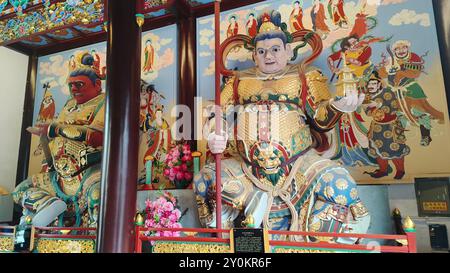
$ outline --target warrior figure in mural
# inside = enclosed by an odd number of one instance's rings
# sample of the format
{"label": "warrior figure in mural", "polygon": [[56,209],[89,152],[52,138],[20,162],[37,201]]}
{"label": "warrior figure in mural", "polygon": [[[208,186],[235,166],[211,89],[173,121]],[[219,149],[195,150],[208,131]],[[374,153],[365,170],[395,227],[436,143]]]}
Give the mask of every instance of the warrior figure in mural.
{"label": "warrior figure in mural", "polygon": [[229,25],[227,31],[227,38],[229,38],[237,35],[238,33],[239,28],[238,24],[236,20],[236,16],[234,15],[232,15],[229,19]]}
{"label": "warrior figure in mural", "polygon": [[428,102],[427,97],[424,91],[417,81],[423,71],[425,61],[419,56],[411,51],[411,43],[405,40],[401,40],[394,43],[392,47],[388,51],[391,56],[385,63],[383,68],[379,71],[381,78],[388,78],[388,87],[395,91],[398,99],[400,108],[403,114],[400,121],[404,124],[409,123],[420,128],[422,138],[421,143],[422,146],[429,146],[432,140],[431,135],[432,126],[431,121],[436,119],[440,124],[444,123],[444,113],[436,109]]}
{"label": "warrior figure in mural", "polygon": [[311,11],[311,16],[313,28],[313,30],[319,34],[322,38],[323,39],[325,39],[330,32],[330,30],[326,23],[326,18],[324,5],[319,1],[321,0],[313,0],[313,5]]}
{"label": "warrior figure in mural", "polygon": [[344,10],[344,0],[329,0],[328,6],[328,10],[330,18],[331,18],[334,25],[336,26],[343,27],[347,27],[348,25],[348,20]]}
{"label": "warrior figure in mural", "polygon": [[50,87],[49,83],[46,83],[44,86],[45,89],[43,101],[42,101],[38,116],[38,122],[48,122],[52,120],[53,120],[55,113],[55,102],[53,98],[52,93],[48,90]]}
{"label": "warrior figure in mural", "polygon": [[[334,132],[334,138],[330,138],[335,142],[333,148],[324,155],[328,158],[336,159],[346,166],[376,166],[374,160],[368,156],[368,149],[369,141],[367,137],[368,130],[363,124],[364,121],[361,115],[361,108],[352,113],[345,113],[337,125]],[[329,68],[335,75],[339,74],[340,69],[339,67],[340,63],[351,71],[356,78],[359,92],[365,92],[366,82],[374,68],[374,66],[371,61],[372,51],[370,44],[381,39],[361,40],[355,35],[343,39],[341,43],[341,50],[333,54],[328,57],[328,64]]]}
{"label": "warrior figure in mural", "polygon": [[410,153],[410,149],[406,142],[405,133],[406,129],[400,120],[399,113],[401,113],[400,102],[392,87],[385,87],[383,81],[379,76],[378,72],[374,71],[369,80],[367,86],[367,90],[371,101],[367,106],[365,111],[368,116],[372,117],[372,121],[370,126],[370,130],[368,134],[369,142],[369,154],[378,162],[379,169],[373,173],[368,174],[374,178],[380,178],[389,175],[390,170],[389,165],[389,160],[392,160],[396,168],[395,179],[402,179],[405,174],[404,158]]}
{"label": "warrior figure in mural", "polygon": [[248,17],[248,21],[246,25],[247,29],[248,36],[252,37],[252,38],[256,36],[257,34],[257,24],[258,24],[254,13],[250,13]]}
{"label": "warrior figure in mural", "polygon": [[292,33],[300,30],[305,29],[303,23],[303,10],[300,1],[295,1],[293,5],[294,5],[294,8],[291,13],[290,18],[290,25],[291,31]]}
{"label": "warrior figure in mural", "polygon": [[155,51],[152,45],[152,41],[150,39],[146,41],[144,51],[144,63],[143,72],[146,73],[150,73],[154,71]]}
{"label": "warrior figure in mural", "polygon": [[23,215],[21,222],[25,221],[26,216],[32,217],[32,224],[36,226],[46,226],[56,222],[60,226],[96,226],[100,196],[100,184],[101,172],[100,168],[104,123],[104,94],[102,94],[101,75],[100,68],[94,66],[94,57],[85,51],[76,56],[74,69],[70,73],[67,81],[71,95],[58,117],[51,123],[39,123],[27,129],[31,133],[40,137],[49,167],[48,172],[33,175],[18,185],[13,193],[14,201],[23,207]]}
{"label": "warrior figure in mural", "polygon": [[[241,225],[252,227],[263,227],[268,229],[297,231],[366,233],[370,220],[368,212],[358,195],[355,182],[346,169],[329,160],[319,156],[315,149],[324,144],[320,134],[333,128],[344,112],[352,112],[363,103],[364,95],[358,95],[355,89],[342,98],[334,99],[329,92],[326,79],[318,69],[303,70],[303,66],[289,64],[294,55],[291,45],[293,39],[286,31],[288,26],[281,22],[281,15],[276,11],[264,13],[258,20],[258,34],[253,41],[253,56],[257,67],[243,71],[236,71],[226,84],[221,93],[222,108],[224,112],[223,135],[216,135],[212,122],[205,125],[209,129],[208,146],[213,154],[223,153],[226,148],[227,141],[233,137],[236,149],[232,157],[222,160],[222,192],[223,208],[221,217],[224,228]],[[215,202],[215,163],[206,165],[194,179],[200,222],[207,227],[216,227]],[[355,243],[354,239],[339,240],[340,243]],[[315,40],[321,41],[320,37],[310,31]],[[333,240],[309,237],[309,240]]]}

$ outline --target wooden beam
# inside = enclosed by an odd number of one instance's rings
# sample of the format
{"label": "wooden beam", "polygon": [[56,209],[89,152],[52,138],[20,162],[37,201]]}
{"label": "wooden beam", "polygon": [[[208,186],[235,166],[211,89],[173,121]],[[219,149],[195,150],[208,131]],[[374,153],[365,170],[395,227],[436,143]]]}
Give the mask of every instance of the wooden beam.
{"label": "wooden beam", "polygon": [[[196,30],[196,20],[193,16],[185,18],[180,18],[178,21],[178,50],[179,48],[178,61],[179,66],[178,69],[178,104],[188,106],[191,111],[191,140],[194,140],[194,108],[194,99],[197,93],[197,82],[196,77],[197,69],[196,64],[197,56],[196,39],[197,35]],[[196,141],[192,141],[190,143],[192,150],[196,150]],[[185,130],[189,128],[184,128]]]}
{"label": "wooden beam", "polygon": [[78,37],[74,39],[59,42],[50,46],[41,47],[36,49],[38,56],[43,56],[63,51],[74,49],[85,46],[105,41],[107,37],[106,33],[102,31],[102,32],[91,34],[84,37]]}
{"label": "wooden beam", "polygon": [[22,122],[18,161],[16,177],[16,185],[17,185],[28,177],[28,172],[30,155],[31,143],[31,134],[25,130],[29,127],[33,125],[33,116],[35,100],[36,85],[37,69],[38,59],[36,55],[29,56],[27,78],[23,110]]}
{"label": "wooden beam", "polygon": [[107,55],[108,71],[106,86],[106,104],[103,159],[102,166],[101,198],[98,231],[97,251],[109,253],[132,253],[134,249],[134,218],[136,210],[138,167],[139,133],[140,89],[141,43],[141,30],[138,26],[135,19],[136,9],[136,0],[114,0],[108,2],[108,12],[109,22],[108,26]]}
{"label": "wooden beam", "polygon": [[433,4],[436,23],[436,27],[438,36],[438,41],[440,49],[440,54],[443,72],[447,98],[448,110],[450,114],[450,77],[447,76],[450,75],[450,18],[447,16],[450,12],[450,1],[433,0]]}

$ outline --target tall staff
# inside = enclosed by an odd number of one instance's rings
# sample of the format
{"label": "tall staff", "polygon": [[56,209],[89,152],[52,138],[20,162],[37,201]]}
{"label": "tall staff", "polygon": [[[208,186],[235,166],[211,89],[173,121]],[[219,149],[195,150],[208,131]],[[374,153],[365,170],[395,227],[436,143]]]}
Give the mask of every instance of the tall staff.
{"label": "tall staff", "polygon": [[[215,0],[215,106],[215,135],[222,135],[222,121],[221,104],[220,67],[220,14],[220,6],[221,0]],[[221,194],[221,154],[215,154],[216,172],[216,228],[220,229],[222,228],[221,213],[222,209]],[[218,237],[222,237],[222,234],[218,232]]]}

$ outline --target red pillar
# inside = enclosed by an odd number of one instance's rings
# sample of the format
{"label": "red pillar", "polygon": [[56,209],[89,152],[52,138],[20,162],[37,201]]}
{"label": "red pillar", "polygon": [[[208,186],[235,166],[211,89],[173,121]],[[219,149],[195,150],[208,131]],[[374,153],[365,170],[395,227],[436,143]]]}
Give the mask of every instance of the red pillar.
{"label": "red pillar", "polygon": [[97,249],[98,252],[130,253],[134,252],[134,218],[136,210],[138,164],[139,122],[139,104],[141,35],[141,31],[136,22],[135,16],[136,12],[136,0],[108,0],[108,15],[107,64],[105,134],[102,171],[102,198],[100,208]]}

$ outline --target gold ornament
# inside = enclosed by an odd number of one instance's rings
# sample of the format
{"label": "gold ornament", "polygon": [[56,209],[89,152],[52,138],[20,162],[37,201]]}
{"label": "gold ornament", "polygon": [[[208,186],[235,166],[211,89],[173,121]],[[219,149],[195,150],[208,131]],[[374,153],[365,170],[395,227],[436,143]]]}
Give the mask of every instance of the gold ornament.
{"label": "gold ornament", "polygon": [[404,221],[403,226],[403,227],[406,231],[409,230],[415,230],[415,224],[409,216],[407,216]]}
{"label": "gold ornament", "polygon": [[141,27],[142,27],[143,23],[144,25],[145,19],[145,18],[143,14],[136,14],[136,21],[138,26]]}
{"label": "gold ornament", "polygon": [[144,218],[142,214],[141,213],[137,213],[135,217],[135,224],[138,226],[143,226],[144,224]]}
{"label": "gold ornament", "polygon": [[32,223],[32,217],[30,216],[26,216],[25,221],[27,225],[31,225]]}

